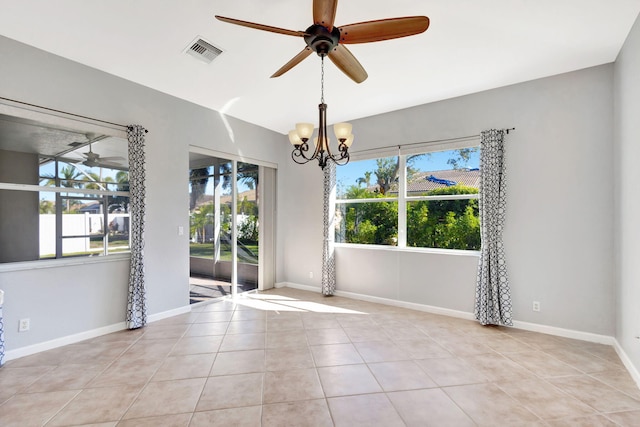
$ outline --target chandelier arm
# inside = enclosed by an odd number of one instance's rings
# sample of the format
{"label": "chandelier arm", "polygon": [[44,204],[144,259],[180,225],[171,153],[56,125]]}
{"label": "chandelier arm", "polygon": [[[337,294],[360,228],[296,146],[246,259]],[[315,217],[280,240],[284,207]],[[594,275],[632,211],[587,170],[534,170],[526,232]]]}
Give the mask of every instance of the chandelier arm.
{"label": "chandelier arm", "polygon": [[[308,157],[304,154],[309,150],[309,146],[306,140],[302,142],[304,143],[294,146],[294,150],[292,152],[292,158],[296,163],[300,164],[304,164],[314,159],[315,156]],[[302,159],[300,161],[297,159]]]}

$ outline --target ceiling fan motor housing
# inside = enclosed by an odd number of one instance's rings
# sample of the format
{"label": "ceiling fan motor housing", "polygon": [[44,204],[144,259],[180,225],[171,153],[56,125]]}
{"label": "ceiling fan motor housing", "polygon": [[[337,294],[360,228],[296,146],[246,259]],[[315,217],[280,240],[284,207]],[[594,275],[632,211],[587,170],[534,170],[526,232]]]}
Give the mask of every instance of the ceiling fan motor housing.
{"label": "ceiling fan motor housing", "polygon": [[337,27],[333,27],[332,31],[328,31],[328,29],[321,25],[314,24],[308,28],[305,32],[304,40],[309,47],[320,56],[325,56],[338,45],[340,38],[340,32]]}

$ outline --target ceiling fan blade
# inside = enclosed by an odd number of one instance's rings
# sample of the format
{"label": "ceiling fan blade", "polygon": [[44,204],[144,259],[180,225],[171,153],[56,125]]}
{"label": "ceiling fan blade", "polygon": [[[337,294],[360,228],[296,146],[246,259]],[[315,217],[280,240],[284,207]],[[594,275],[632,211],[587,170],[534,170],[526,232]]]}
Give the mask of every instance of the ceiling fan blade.
{"label": "ceiling fan blade", "polygon": [[367,79],[368,75],[366,71],[355,57],[346,47],[339,44],[336,48],[329,52],[328,57],[340,70],[357,83],[360,83]]}
{"label": "ceiling fan blade", "polygon": [[336,13],[337,5],[337,0],[313,0],[313,14],[314,24],[319,25],[323,25],[331,32],[333,28]]}
{"label": "ceiling fan blade", "polygon": [[341,36],[340,43],[349,44],[363,43],[379,41],[409,36],[421,33],[427,30],[430,22],[428,17],[424,16],[408,17],[394,18],[364,22],[347,25],[340,27]]}
{"label": "ceiling fan blade", "polygon": [[125,160],[124,157],[120,156],[116,156],[104,157],[100,156],[99,159],[99,160],[104,161],[110,161],[121,160]]}
{"label": "ceiling fan blade", "polygon": [[294,36],[304,37],[307,34],[303,31],[297,31],[285,29],[280,28],[241,20],[215,15],[218,20],[229,23],[247,27],[260,30],[276,33]]}
{"label": "ceiling fan blade", "polygon": [[304,49],[272,75],[271,78],[279,77],[301,62],[310,55],[313,51],[308,47]]}

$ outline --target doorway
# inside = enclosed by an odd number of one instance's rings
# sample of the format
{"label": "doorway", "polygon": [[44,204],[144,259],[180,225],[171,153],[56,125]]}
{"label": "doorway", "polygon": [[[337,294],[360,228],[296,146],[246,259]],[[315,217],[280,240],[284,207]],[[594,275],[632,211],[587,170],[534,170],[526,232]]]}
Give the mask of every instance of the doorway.
{"label": "doorway", "polygon": [[[191,151],[189,177],[190,253],[190,300],[192,304],[272,286],[273,279],[269,274],[273,269],[265,265],[264,239],[272,236],[272,212],[264,212],[263,205],[273,206],[261,199],[267,197],[263,180],[269,185],[270,179],[263,179],[266,167],[254,163]],[[269,251],[266,262],[272,262],[272,251]]]}

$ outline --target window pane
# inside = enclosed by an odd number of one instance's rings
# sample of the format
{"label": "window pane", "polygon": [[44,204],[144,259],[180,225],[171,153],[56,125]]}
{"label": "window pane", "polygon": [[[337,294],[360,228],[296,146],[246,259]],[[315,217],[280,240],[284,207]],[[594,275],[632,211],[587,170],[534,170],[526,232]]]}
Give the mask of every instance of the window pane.
{"label": "window pane", "polygon": [[398,165],[398,156],[376,159],[350,162],[346,165],[338,167],[336,172],[337,186],[337,199],[368,198],[379,194],[387,197],[397,197],[398,189],[398,178],[399,174]]}
{"label": "window pane", "polygon": [[65,193],[59,197],[63,207],[62,224],[62,237],[73,236],[104,235],[104,200],[100,195],[99,198],[73,195],[68,193]]}
{"label": "window pane", "polygon": [[42,191],[43,192],[39,192],[39,258],[55,258],[56,254],[56,201],[55,193]]}
{"label": "window pane", "polygon": [[443,248],[448,249],[480,250],[480,225],[478,211],[478,199],[468,199],[466,200],[439,200],[415,201],[407,203],[407,247]]}
{"label": "window pane", "polygon": [[353,243],[397,246],[397,227],[398,206],[397,202],[370,202],[368,203],[350,203],[338,204],[336,207],[336,242],[343,243]]}
{"label": "window pane", "polygon": [[[462,149],[434,152],[407,156],[407,196],[455,194],[477,193],[480,178],[479,163],[479,147],[471,147]],[[451,190],[452,186],[459,190]],[[461,193],[459,189],[466,189]]]}
{"label": "window pane", "polygon": [[258,233],[259,229],[258,218],[259,214],[258,205],[258,183],[259,167],[253,164],[238,162],[237,184],[238,198],[237,214],[238,246],[238,262],[258,265]]}
{"label": "window pane", "polygon": [[125,196],[108,196],[108,254],[122,252],[130,252],[130,224],[129,201],[129,197]]}

